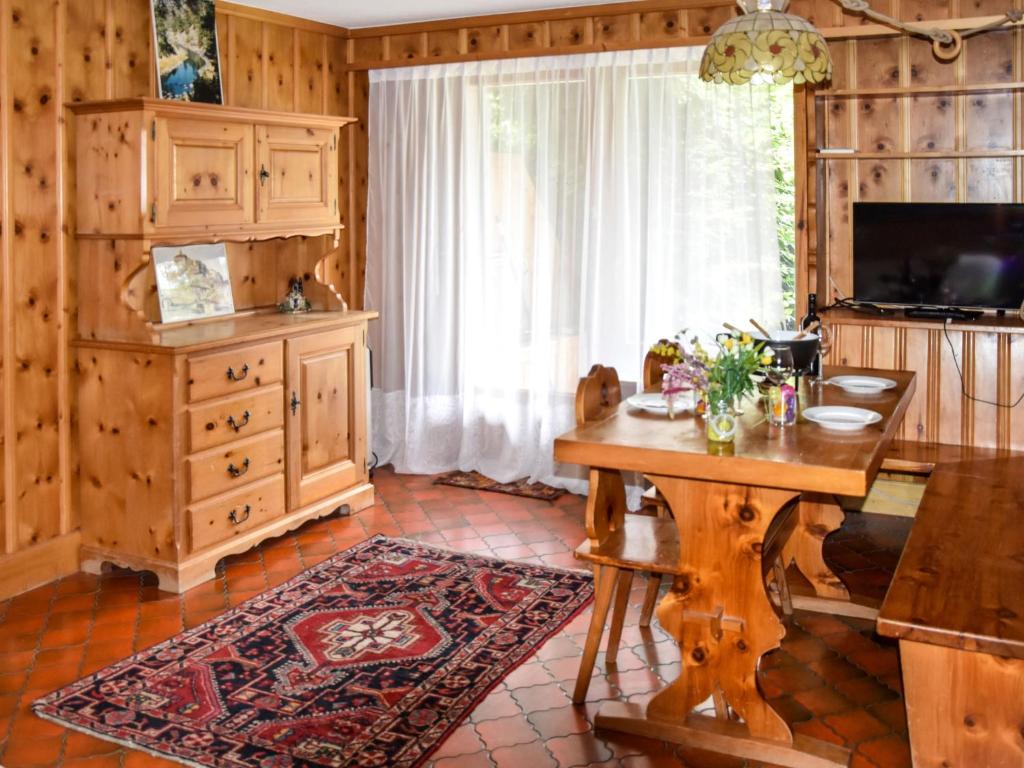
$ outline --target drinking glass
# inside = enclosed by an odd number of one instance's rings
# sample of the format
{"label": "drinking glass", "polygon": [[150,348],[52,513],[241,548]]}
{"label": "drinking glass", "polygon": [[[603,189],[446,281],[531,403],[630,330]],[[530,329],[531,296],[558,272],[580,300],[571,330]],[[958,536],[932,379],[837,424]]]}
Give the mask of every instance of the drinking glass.
{"label": "drinking glass", "polygon": [[778,426],[787,426],[796,422],[796,401],[795,384],[796,370],[792,350],[784,346],[773,347],[773,360],[764,370],[763,390],[767,419],[770,424]]}
{"label": "drinking glass", "polygon": [[816,331],[819,339],[817,358],[818,365],[817,366],[818,373],[814,380],[814,384],[822,384],[825,380],[823,370],[824,358],[829,352],[832,346],[832,335],[828,326],[823,322]]}

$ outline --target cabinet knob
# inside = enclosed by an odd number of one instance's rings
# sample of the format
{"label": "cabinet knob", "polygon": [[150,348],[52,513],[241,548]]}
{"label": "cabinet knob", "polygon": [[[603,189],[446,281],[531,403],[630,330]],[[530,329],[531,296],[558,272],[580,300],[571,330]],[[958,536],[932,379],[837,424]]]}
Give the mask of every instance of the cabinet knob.
{"label": "cabinet knob", "polygon": [[240,370],[240,374],[236,374],[233,368],[229,367],[226,372],[227,378],[232,381],[242,381],[247,377],[249,370],[248,364],[244,364]]}
{"label": "cabinet knob", "polygon": [[261,185],[265,185],[266,180],[270,178],[270,173],[263,164],[261,167],[259,173],[259,177]]}
{"label": "cabinet knob", "polygon": [[243,516],[238,518],[237,510],[232,509],[228,516],[230,521],[234,525],[238,525],[248,520],[251,512],[251,505],[246,504],[243,509]]}
{"label": "cabinet knob", "polygon": [[293,390],[291,399],[290,404],[291,411],[294,416],[297,412],[298,406],[301,405],[301,401],[297,398],[297,394]]}
{"label": "cabinet knob", "polygon": [[237,478],[247,473],[251,464],[250,458],[246,457],[242,463],[241,468],[237,467],[232,463],[228,465],[227,470],[228,474],[233,478]]}
{"label": "cabinet knob", "polygon": [[237,433],[250,422],[251,415],[250,411],[245,410],[241,421],[237,421],[232,414],[227,419],[227,424]]}

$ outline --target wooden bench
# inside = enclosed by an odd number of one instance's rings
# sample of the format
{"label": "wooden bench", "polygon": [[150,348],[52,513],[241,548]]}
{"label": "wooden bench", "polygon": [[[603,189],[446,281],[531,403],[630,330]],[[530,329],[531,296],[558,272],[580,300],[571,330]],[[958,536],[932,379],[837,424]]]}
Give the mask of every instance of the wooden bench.
{"label": "wooden bench", "polygon": [[880,634],[899,639],[913,765],[973,768],[1024,767],[1024,519],[1024,453],[954,446],[897,443],[882,467],[898,471],[930,474],[924,496],[876,624]]}

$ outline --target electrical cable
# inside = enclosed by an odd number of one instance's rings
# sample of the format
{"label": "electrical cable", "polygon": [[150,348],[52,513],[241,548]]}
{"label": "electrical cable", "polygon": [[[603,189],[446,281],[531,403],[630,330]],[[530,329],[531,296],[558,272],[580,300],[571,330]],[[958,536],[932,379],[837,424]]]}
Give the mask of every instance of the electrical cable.
{"label": "electrical cable", "polygon": [[964,376],[953,344],[948,331],[948,321],[943,324],[944,336],[951,353],[953,361],[961,383],[962,393],[964,397],[974,402],[993,406],[999,408],[1012,409],[1024,402],[1024,392],[1011,404],[985,400],[972,395],[967,392]]}

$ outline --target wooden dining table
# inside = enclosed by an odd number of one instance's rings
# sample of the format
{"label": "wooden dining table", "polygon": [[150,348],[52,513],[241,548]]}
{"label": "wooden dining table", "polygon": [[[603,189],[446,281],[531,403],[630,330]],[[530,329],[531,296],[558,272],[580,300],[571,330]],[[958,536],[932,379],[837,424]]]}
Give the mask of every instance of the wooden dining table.
{"label": "wooden dining table", "polygon": [[[666,499],[678,528],[679,546],[671,587],[657,606],[658,622],[680,645],[681,676],[653,696],[647,705],[613,702],[604,704],[596,717],[596,726],[795,768],[820,768],[849,765],[848,750],[796,734],[766,700],[758,685],[758,667],[762,655],[779,647],[786,630],[764,585],[768,542],[780,542],[787,562],[792,560],[820,594],[839,601],[849,598],[841,582],[825,563],[821,549],[826,536],[841,525],[843,513],[834,502],[835,495],[865,497],[896,434],[915,391],[915,373],[828,366],[825,378],[841,374],[877,375],[897,382],[894,388],[878,394],[850,394],[834,385],[820,384],[802,387],[801,406],[844,405],[875,410],[882,421],[854,432],[833,432],[801,417],[793,427],[769,426],[760,403],[746,401],[734,444],[724,449],[706,441],[704,419],[690,414],[669,418],[640,411],[624,403],[606,420],[574,429],[554,441],[555,460],[591,467],[592,485],[603,469],[641,472]],[[728,704],[713,717],[697,714],[694,710],[709,699]],[[588,504],[588,515],[603,514],[600,506]],[[608,528],[587,519],[588,531]]]}

